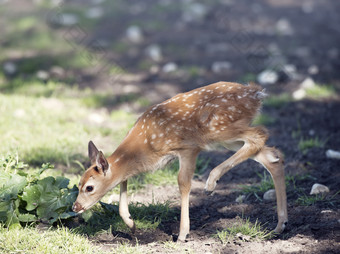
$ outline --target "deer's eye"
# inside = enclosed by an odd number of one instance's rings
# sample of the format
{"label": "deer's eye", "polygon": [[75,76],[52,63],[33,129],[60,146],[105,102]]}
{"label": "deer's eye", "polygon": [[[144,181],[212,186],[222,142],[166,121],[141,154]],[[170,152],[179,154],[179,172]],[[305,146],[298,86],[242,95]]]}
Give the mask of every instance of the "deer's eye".
{"label": "deer's eye", "polygon": [[87,186],[86,189],[87,192],[92,192],[93,190],[93,186]]}

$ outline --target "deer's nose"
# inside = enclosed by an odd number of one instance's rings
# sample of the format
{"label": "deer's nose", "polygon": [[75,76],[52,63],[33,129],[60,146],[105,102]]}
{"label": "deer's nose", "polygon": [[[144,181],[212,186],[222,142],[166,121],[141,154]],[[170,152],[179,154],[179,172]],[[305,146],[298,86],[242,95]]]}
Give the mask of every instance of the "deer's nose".
{"label": "deer's nose", "polygon": [[79,212],[84,209],[83,208],[80,204],[81,203],[75,202],[73,205],[72,209],[73,211],[78,213]]}

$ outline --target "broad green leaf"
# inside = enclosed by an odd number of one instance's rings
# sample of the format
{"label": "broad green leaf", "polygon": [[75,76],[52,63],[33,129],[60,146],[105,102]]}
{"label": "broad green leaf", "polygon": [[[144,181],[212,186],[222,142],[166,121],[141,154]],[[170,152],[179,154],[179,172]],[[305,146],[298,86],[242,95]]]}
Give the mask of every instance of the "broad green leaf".
{"label": "broad green leaf", "polygon": [[36,185],[30,185],[25,188],[22,197],[22,199],[27,202],[26,209],[27,211],[31,211],[38,207],[40,201],[40,197],[42,189],[40,186]]}
{"label": "broad green leaf", "polygon": [[1,172],[0,175],[0,182],[1,180],[0,187],[0,200],[6,196],[7,196],[8,199],[8,195],[12,198],[16,198],[16,197],[20,191],[24,188],[27,183],[26,178],[22,176],[18,175],[8,175],[7,173]]}
{"label": "broad green leaf", "polygon": [[26,213],[24,214],[19,214],[18,217],[19,221],[24,222],[29,222],[36,221],[37,219],[35,215]]}
{"label": "broad green leaf", "polygon": [[70,180],[66,178],[61,176],[57,176],[55,182],[56,187],[60,188],[58,189],[63,189],[68,187],[69,181]]}

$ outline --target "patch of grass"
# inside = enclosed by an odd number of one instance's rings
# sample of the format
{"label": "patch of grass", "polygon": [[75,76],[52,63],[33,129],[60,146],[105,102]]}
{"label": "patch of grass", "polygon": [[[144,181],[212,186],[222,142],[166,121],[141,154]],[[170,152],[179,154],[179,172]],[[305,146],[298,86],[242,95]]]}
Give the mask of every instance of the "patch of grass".
{"label": "patch of grass", "polygon": [[326,144],[327,140],[323,140],[317,137],[312,137],[314,138],[309,138],[307,139],[301,138],[298,144],[298,147],[300,151],[304,154],[308,154],[306,153],[312,148],[322,148]]}
{"label": "patch of grass", "polygon": [[261,180],[259,184],[255,185],[247,186],[242,186],[242,193],[244,193],[249,196],[253,195],[259,200],[263,200],[261,199],[263,198],[258,195],[264,193],[267,191],[274,188],[274,184],[272,179],[270,175],[264,171],[263,174],[257,173]]}
{"label": "patch of grass", "polygon": [[334,96],[336,93],[335,89],[333,86],[327,85],[314,85],[313,87],[309,88],[306,89],[306,95],[309,97],[315,98],[316,99],[321,98],[325,98]]}
{"label": "patch of grass", "polygon": [[257,116],[256,115],[255,119],[254,119],[252,124],[255,125],[270,125],[275,123],[276,121],[276,119],[266,114],[261,114]]}
{"label": "patch of grass", "polygon": [[246,73],[246,74],[242,76],[240,80],[241,80],[241,84],[242,83],[254,82],[256,80],[257,76],[256,74],[252,73]]}
{"label": "patch of grass", "polygon": [[340,191],[339,191],[334,194],[335,195],[330,196],[326,194],[308,195],[305,194],[299,195],[298,199],[296,201],[297,204],[300,205],[305,206],[309,206],[314,205],[318,203],[323,203],[333,207],[336,207],[337,205],[340,201],[338,196],[340,193]]}
{"label": "patch of grass", "polygon": [[0,253],[25,253],[29,254],[40,253],[49,253],[53,254],[66,253],[105,253],[95,246],[86,238],[73,232],[73,231],[66,228],[50,229],[43,231],[39,231],[36,229],[30,227],[20,228],[15,228],[10,230],[0,225]]}
{"label": "patch of grass", "polygon": [[[109,128],[92,122],[89,116],[93,111],[81,105],[77,99],[36,98],[18,95],[6,95],[0,94],[0,134],[2,138],[2,145],[0,148],[0,154],[4,154],[8,152],[18,152],[23,160],[31,165],[41,165],[42,162],[60,163],[68,165],[71,161],[78,161],[82,162],[87,161],[86,150],[88,140],[96,136],[111,136],[113,140],[121,140],[127,132],[127,125],[120,125],[119,132],[113,128]],[[109,115],[103,114],[102,117],[104,121],[111,122]]]}
{"label": "patch of grass", "polygon": [[231,227],[218,232],[215,236],[216,237],[224,244],[230,243],[235,240],[248,241],[261,241],[265,240],[270,239],[274,236],[274,233],[270,231],[265,228],[256,220],[254,224],[250,222],[249,218],[245,219],[245,220],[241,219]]}
{"label": "patch of grass", "polygon": [[274,95],[269,97],[264,100],[264,105],[269,107],[280,108],[281,108],[288,104],[292,101],[292,98],[290,94],[286,93],[283,93],[279,95]]}
{"label": "patch of grass", "polygon": [[[75,227],[75,232],[82,234],[94,235],[103,231],[113,231],[130,232],[130,231],[119,215],[119,210],[118,205],[113,205],[100,202],[101,206],[97,205],[89,211],[86,211],[84,216],[86,223],[76,228]],[[163,203],[154,203],[148,204],[136,203],[128,205],[131,216],[135,222],[138,229],[147,230],[154,230],[159,227],[164,229],[165,223],[169,223],[173,221],[177,221],[178,213],[175,209],[170,207],[170,202]]]}

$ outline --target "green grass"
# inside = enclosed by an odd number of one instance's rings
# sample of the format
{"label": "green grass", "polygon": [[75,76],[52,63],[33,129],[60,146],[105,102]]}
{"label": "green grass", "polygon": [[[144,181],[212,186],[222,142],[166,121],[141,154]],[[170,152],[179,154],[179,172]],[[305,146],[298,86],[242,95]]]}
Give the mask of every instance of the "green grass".
{"label": "green grass", "polygon": [[286,93],[283,93],[279,95],[273,95],[269,97],[264,100],[264,106],[272,107],[277,108],[281,108],[288,104],[292,101],[292,98],[290,94]]}
{"label": "green grass", "polygon": [[271,239],[274,235],[275,234],[265,228],[256,220],[255,223],[251,223],[249,219],[249,218],[245,219],[239,219],[239,221],[235,223],[230,227],[221,231],[217,231],[216,235],[214,236],[216,237],[224,244],[231,243],[235,240],[248,241],[261,241],[269,239]]}
{"label": "green grass", "polygon": [[310,206],[314,205],[318,203],[321,204],[321,203],[327,205],[331,207],[336,207],[338,206],[340,201],[338,195],[340,194],[340,190],[333,195],[331,196],[326,194],[308,195],[305,194],[299,195],[298,200],[297,198],[296,203],[299,205],[306,206]]}
{"label": "green grass", "polygon": [[262,196],[261,198],[259,195],[264,193],[270,189],[274,189],[274,184],[272,179],[270,175],[264,171],[263,174],[257,173],[257,174],[261,180],[259,184],[248,186],[245,185],[241,186],[241,192],[249,196],[253,195],[254,196],[259,200],[262,200]]}
{"label": "green grass", "polygon": [[[103,203],[99,203],[102,205],[97,205],[85,213],[84,216],[86,223],[81,225],[74,230],[80,234],[95,235],[104,231],[111,233],[114,231],[118,231],[130,233],[130,231],[119,215],[118,209],[118,205],[114,205]],[[135,203],[129,204],[129,209],[131,216],[135,222],[137,229],[144,230],[154,230],[159,227],[159,228],[164,229],[166,223],[177,222],[179,216],[178,211],[170,206],[170,202],[163,203],[153,203],[149,204]]]}
{"label": "green grass", "polygon": [[276,121],[276,119],[266,114],[261,114],[257,116],[256,115],[255,119],[254,119],[252,124],[255,125],[270,125],[275,123]]}
{"label": "green grass", "polygon": [[304,139],[306,138],[301,138],[298,144],[298,147],[300,151],[304,154],[307,154],[310,149],[313,148],[322,148],[326,144],[327,140],[321,139],[318,137],[312,137],[314,138],[310,138]]}
{"label": "green grass", "polygon": [[25,253],[29,254],[42,253],[49,253],[53,254],[66,253],[105,253],[93,244],[85,237],[74,233],[73,231],[66,228],[49,229],[45,231],[38,231],[37,229],[30,227],[10,229],[10,230],[0,225],[0,253]]}
{"label": "green grass", "polygon": [[324,98],[331,97],[336,95],[336,91],[334,87],[329,85],[316,85],[314,86],[306,89],[306,95],[309,97],[317,99],[320,98]]}

